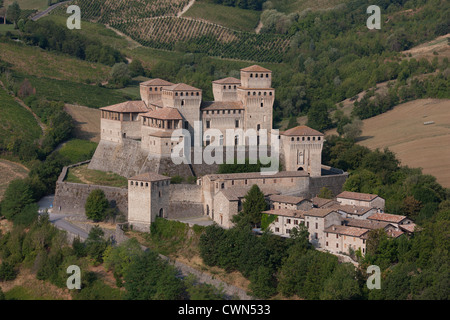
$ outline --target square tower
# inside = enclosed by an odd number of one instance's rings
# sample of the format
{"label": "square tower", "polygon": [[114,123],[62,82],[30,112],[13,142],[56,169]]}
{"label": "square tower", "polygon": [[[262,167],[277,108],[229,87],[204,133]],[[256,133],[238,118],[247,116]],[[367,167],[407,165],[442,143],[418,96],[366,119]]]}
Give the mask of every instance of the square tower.
{"label": "square tower", "polygon": [[285,171],[305,171],[311,176],[321,176],[321,157],[324,139],[324,134],[306,126],[298,126],[280,133],[281,147],[281,151],[284,155],[285,167]]}
{"label": "square tower", "polygon": [[156,217],[167,217],[170,191],[169,192],[170,181],[170,177],[165,176],[152,172],[141,174],[128,179],[128,222],[135,230],[148,232],[151,223],[155,221]]}
{"label": "square tower", "polygon": [[160,101],[162,98],[162,92],[163,88],[175,85],[172,83],[162,79],[156,78],[140,83],[140,90],[141,100],[145,102],[146,106],[150,108],[150,104]]}

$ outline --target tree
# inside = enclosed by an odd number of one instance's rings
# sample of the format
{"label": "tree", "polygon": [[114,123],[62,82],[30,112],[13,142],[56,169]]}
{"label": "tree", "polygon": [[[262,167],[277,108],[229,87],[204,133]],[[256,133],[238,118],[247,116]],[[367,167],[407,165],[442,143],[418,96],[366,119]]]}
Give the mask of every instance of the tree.
{"label": "tree", "polygon": [[348,123],[343,126],[342,130],[342,134],[345,138],[349,139],[354,140],[360,136],[361,136],[362,131],[363,123],[360,119],[355,119],[350,123]]}
{"label": "tree", "polygon": [[110,74],[112,83],[120,87],[125,87],[131,80],[131,74],[128,65],[122,62],[114,64],[114,65],[111,70]]}
{"label": "tree", "polygon": [[326,187],[322,187],[318,195],[317,196],[321,198],[330,199],[334,198],[333,197],[333,193],[330,189]]}
{"label": "tree", "polygon": [[85,246],[87,255],[92,259],[95,264],[103,263],[103,255],[110,242],[104,239],[104,231],[96,224],[90,231],[87,238],[85,242]]}
{"label": "tree", "polygon": [[262,211],[266,210],[267,204],[265,199],[264,194],[257,185],[253,185],[246,195],[243,200],[243,208],[242,212],[234,216],[232,220],[238,227],[256,227],[261,225]]}
{"label": "tree", "polygon": [[11,21],[13,21],[15,29],[16,27],[17,29],[17,23],[19,19],[21,14],[21,10],[19,4],[15,1],[14,3],[9,6],[8,7],[6,15],[8,16]]}
{"label": "tree", "polygon": [[326,103],[322,101],[312,106],[308,112],[307,116],[308,116],[307,126],[320,131],[327,129],[331,126],[332,122],[329,115],[327,102]]}
{"label": "tree", "polygon": [[14,217],[23,211],[26,207],[34,202],[32,190],[25,180],[20,179],[16,179],[11,182],[5,192],[4,197],[1,203],[1,214],[9,220],[14,220]]}
{"label": "tree", "polygon": [[87,217],[95,222],[104,220],[109,204],[104,192],[100,189],[96,189],[91,192],[87,198],[85,205],[85,212]]}
{"label": "tree", "polygon": [[414,198],[413,196],[407,196],[403,201],[403,210],[404,214],[414,220],[416,220],[415,219],[419,213],[422,207],[422,203]]}
{"label": "tree", "polygon": [[345,263],[341,264],[338,264],[332,275],[325,281],[322,292],[320,296],[320,300],[347,300],[356,299],[361,296],[361,291],[357,280],[355,267],[349,263]]}

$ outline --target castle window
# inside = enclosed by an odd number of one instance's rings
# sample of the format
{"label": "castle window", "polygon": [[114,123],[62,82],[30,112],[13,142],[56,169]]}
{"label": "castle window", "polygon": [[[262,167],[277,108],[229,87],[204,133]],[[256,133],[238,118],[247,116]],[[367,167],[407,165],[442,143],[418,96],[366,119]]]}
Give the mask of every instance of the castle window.
{"label": "castle window", "polygon": [[150,93],[152,91],[152,87],[150,87],[149,89]]}
{"label": "castle window", "polygon": [[248,92],[248,97],[250,94],[250,92]]}
{"label": "castle window", "polygon": [[162,195],[160,190],[159,193],[159,197],[163,196]]}
{"label": "castle window", "polygon": [[183,96],[183,92],[182,93],[181,91],[180,96]]}
{"label": "castle window", "polygon": [[245,179],[245,183],[247,186],[248,181],[249,180]]}
{"label": "castle window", "polygon": [[264,96],[266,96],[267,92],[264,92]]}
{"label": "castle window", "polygon": [[175,96],[178,96],[178,93],[176,91]]}
{"label": "castle window", "polygon": [[310,137],[307,137],[307,140],[310,141]]}
{"label": "castle window", "polygon": [[258,92],[258,96],[262,95],[261,94],[261,92]]}
{"label": "castle window", "polygon": [[156,86],[155,91],[158,91],[158,88]]}
{"label": "castle window", "polygon": [[294,137],[291,137],[291,141],[294,141]]}
{"label": "castle window", "polygon": [[305,137],[302,137],[302,141],[305,141]]}
{"label": "castle window", "polygon": [[143,182],[141,182],[140,184],[141,188],[143,186]]}
{"label": "castle window", "polygon": [[255,74],[255,78],[259,77],[258,76],[258,74]]}
{"label": "castle window", "polygon": [[221,189],[224,189],[225,188],[225,184],[223,183],[221,183]]}
{"label": "castle window", "polygon": [[234,185],[234,180],[233,181],[232,179],[231,184]]}
{"label": "castle window", "polygon": [[206,128],[210,128],[210,120],[207,120],[206,123]]}
{"label": "castle window", "polygon": [[263,103],[262,101],[260,106],[263,107]]}
{"label": "castle window", "polygon": [[191,92],[191,96],[194,96],[194,92]]}
{"label": "castle window", "polygon": [[266,78],[270,77],[269,76],[269,74],[266,74]]}
{"label": "castle window", "polygon": [[321,137],[318,137],[319,142],[321,139]]}
{"label": "castle window", "polygon": [[235,120],[235,128],[239,128],[239,120]]}
{"label": "castle window", "polygon": [[185,101],[184,98],[181,102],[181,106],[184,106],[185,105]]}
{"label": "castle window", "polygon": [[234,87],[235,90],[237,88],[235,84]]}
{"label": "castle window", "polygon": [[130,181],[130,185],[133,185],[133,181]]}
{"label": "castle window", "polygon": [[300,141],[300,139],[301,138],[297,137],[297,141]]}
{"label": "castle window", "polygon": [[315,137],[313,137],[313,141],[315,141]]}
{"label": "castle window", "polygon": [[229,85],[229,89],[231,89],[231,85]]}
{"label": "castle window", "polygon": [[256,92],[253,92],[253,95],[256,95]]}
{"label": "castle window", "polygon": [[251,72],[250,77],[251,78],[253,78],[253,74]]}
{"label": "castle window", "polygon": [[145,183],[145,186],[148,187],[148,183]]}
{"label": "castle window", "polygon": [[269,95],[272,96],[272,92],[269,92]]}
{"label": "castle window", "polygon": [[199,96],[199,92],[198,93],[197,91],[196,96]]}

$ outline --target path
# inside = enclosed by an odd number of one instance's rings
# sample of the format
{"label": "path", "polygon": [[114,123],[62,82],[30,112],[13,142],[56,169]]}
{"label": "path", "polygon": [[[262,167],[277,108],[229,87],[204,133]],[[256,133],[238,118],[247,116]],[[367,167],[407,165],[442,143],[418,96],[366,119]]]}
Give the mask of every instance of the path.
{"label": "path", "polygon": [[195,0],[191,0],[177,15],[177,17],[180,17],[185,13],[195,4]]}
{"label": "path", "polygon": [[65,2],[60,2],[50,6],[46,9],[38,13],[31,18],[32,21],[36,21],[41,18],[45,16],[50,12],[59,6],[66,3],[71,2],[69,1],[63,1]]}

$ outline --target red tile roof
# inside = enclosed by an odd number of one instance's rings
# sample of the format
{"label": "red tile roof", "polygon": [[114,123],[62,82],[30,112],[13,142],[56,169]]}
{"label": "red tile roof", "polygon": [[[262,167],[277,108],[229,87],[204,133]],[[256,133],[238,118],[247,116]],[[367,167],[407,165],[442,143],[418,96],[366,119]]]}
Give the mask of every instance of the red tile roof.
{"label": "red tile roof", "polygon": [[307,126],[306,126],[302,125],[304,126],[299,126],[292,128],[280,133],[281,135],[290,136],[324,136],[324,134]]}
{"label": "red tile roof", "polygon": [[375,213],[367,218],[367,219],[381,221],[389,222],[394,223],[399,223],[403,220],[408,218],[405,216],[392,214],[382,213]]}
{"label": "red tile roof", "polygon": [[211,82],[221,84],[240,84],[241,82],[242,81],[238,79],[233,77],[227,77],[227,78],[216,80]]}
{"label": "red tile roof", "polygon": [[149,172],[134,176],[128,179],[129,180],[134,180],[148,182],[159,181],[168,180],[172,179],[170,177],[161,175],[154,172]]}
{"label": "red tile roof", "polygon": [[127,101],[125,102],[100,108],[100,110],[116,112],[123,113],[137,113],[148,112],[149,110],[143,101]]}
{"label": "red tile roof", "polygon": [[311,208],[310,210],[304,211],[304,215],[307,216],[320,217],[322,218],[326,216],[332,212],[337,212],[335,209],[331,208]]}
{"label": "red tile roof", "polygon": [[154,78],[156,79],[151,79],[147,81],[140,83],[140,85],[151,86],[170,86],[174,85],[174,84],[165,80],[158,78]]}
{"label": "red tile roof", "polygon": [[202,90],[186,84],[183,83],[179,83],[177,84],[163,88],[163,90],[174,91],[202,91]]}
{"label": "red tile roof", "polygon": [[332,225],[324,230],[324,232],[344,235],[356,237],[361,237],[367,233],[369,231],[366,229],[356,227],[337,225]]}
{"label": "red tile roof", "polygon": [[158,108],[141,115],[143,117],[165,120],[181,120],[183,119],[178,109],[169,107],[164,107],[166,108]]}
{"label": "red tile roof", "polygon": [[[231,201],[237,201],[240,199],[245,197],[249,191],[251,187],[252,186],[247,186],[249,187],[235,187],[221,190],[221,191],[226,198]],[[279,192],[272,188],[268,187],[260,187],[261,192],[266,196],[274,194],[278,194]]]}
{"label": "red tile roof", "polygon": [[242,68],[241,71],[248,72],[272,72],[271,70],[264,68],[258,65],[254,65],[244,68]]}
{"label": "red tile roof", "polygon": [[305,211],[301,210],[280,209],[279,209],[270,209],[272,210],[263,211],[263,213],[280,216],[291,217],[293,217],[303,219]]}
{"label": "red tile roof", "polygon": [[376,209],[374,209],[370,207],[361,206],[349,205],[344,205],[338,204],[333,206],[334,209],[353,215],[363,215],[368,212]]}
{"label": "red tile roof", "polygon": [[351,199],[362,201],[371,201],[377,197],[379,196],[375,194],[372,194],[363,193],[355,192],[345,191],[339,194],[338,194],[336,198],[340,198]]}
{"label": "red tile roof", "polygon": [[269,200],[276,202],[286,203],[291,204],[297,204],[307,199],[300,197],[285,195],[274,195],[269,197]]}

